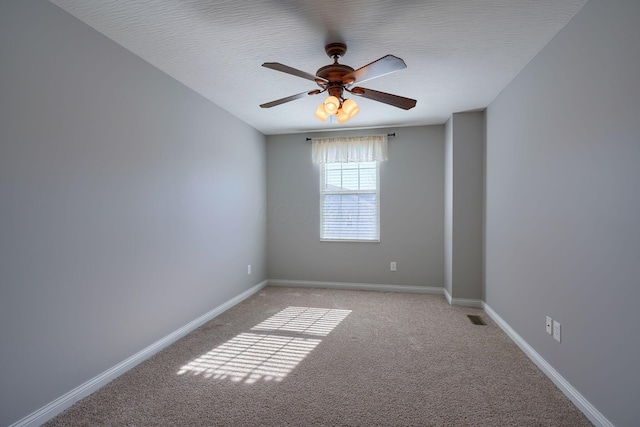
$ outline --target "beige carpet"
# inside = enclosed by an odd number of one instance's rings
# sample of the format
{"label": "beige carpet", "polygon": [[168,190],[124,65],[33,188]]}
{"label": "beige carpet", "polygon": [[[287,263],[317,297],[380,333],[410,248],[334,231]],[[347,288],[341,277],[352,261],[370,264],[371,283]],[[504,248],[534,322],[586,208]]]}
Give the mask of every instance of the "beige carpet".
{"label": "beige carpet", "polygon": [[[396,293],[267,287],[73,406],[45,425],[52,426],[70,425],[299,426],[321,425],[326,426],[585,426],[591,423],[481,310],[449,306],[441,296]],[[471,323],[466,314],[479,314],[488,325],[480,326]]]}

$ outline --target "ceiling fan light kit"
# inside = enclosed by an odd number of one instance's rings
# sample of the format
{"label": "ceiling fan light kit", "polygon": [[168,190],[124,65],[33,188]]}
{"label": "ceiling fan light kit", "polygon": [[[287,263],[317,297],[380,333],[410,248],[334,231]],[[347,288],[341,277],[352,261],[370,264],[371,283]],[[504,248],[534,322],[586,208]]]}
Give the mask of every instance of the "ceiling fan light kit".
{"label": "ceiling fan light kit", "polygon": [[323,103],[318,106],[315,116],[321,121],[325,121],[330,116],[335,115],[339,123],[344,123],[354,117],[359,113],[360,109],[353,99],[344,99],[333,96],[329,96]]}
{"label": "ceiling fan light kit", "polygon": [[328,98],[316,108],[315,117],[322,121],[326,121],[328,117],[335,115],[339,123],[345,123],[355,116],[360,112],[360,108],[352,98],[344,99],[344,91],[359,96],[407,110],[413,108],[417,101],[412,99],[361,87],[352,87],[356,84],[406,68],[406,65],[402,59],[391,55],[387,55],[356,70],[349,66],[338,63],[338,59],[346,53],[347,47],[342,43],[332,43],[325,46],[325,52],[334,62],[317,70],[315,75],[278,63],[272,62],[262,64],[262,66],[314,81],[321,88],[282,98],[259,106],[263,108],[269,108],[307,96],[328,92]]}

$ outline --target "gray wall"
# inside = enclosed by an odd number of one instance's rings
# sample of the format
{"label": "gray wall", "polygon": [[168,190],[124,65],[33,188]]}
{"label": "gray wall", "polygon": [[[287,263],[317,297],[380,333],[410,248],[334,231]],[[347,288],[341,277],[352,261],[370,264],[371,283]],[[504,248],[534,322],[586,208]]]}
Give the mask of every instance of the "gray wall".
{"label": "gray wall", "polygon": [[[640,103],[640,3],[636,0],[591,0],[518,76],[487,109],[486,302],[565,378],[616,426],[639,425],[640,368],[639,310],[640,294]],[[545,314],[562,323],[562,342],[558,343],[545,333]]]}
{"label": "gray wall", "polygon": [[[365,134],[377,134],[395,131],[397,136],[389,139],[389,160],[381,164],[380,172],[381,224],[381,243],[320,242],[319,237],[319,168],[311,162],[311,143],[304,140],[314,134],[267,136],[268,250],[269,279],[388,284],[443,287],[444,280],[444,126],[430,126],[334,133],[330,135]],[[389,272],[389,261],[397,261],[397,272]]]}
{"label": "gray wall", "polygon": [[484,112],[467,112],[463,113],[454,113],[446,124],[446,170],[445,189],[447,202],[445,239],[447,282],[447,290],[453,298],[479,300],[483,297],[483,243],[484,182],[485,120]]}
{"label": "gray wall", "polygon": [[[260,214],[266,202],[265,137],[50,3],[38,0],[0,1],[0,426],[13,423],[266,278],[265,259],[266,225]],[[248,263],[253,264],[253,275],[245,273]]]}

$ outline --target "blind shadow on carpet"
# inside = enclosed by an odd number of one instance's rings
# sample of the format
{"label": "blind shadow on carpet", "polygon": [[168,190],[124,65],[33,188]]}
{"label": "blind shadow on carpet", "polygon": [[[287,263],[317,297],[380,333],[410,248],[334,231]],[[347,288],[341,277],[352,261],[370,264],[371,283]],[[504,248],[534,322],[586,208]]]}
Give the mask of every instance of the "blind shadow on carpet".
{"label": "blind shadow on carpet", "polygon": [[180,368],[178,376],[188,373],[216,379],[228,379],[235,382],[242,381],[248,384],[254,383],[259,380],[272,381],[281,381],[290,372],[320,343],[322,339],[304,338],[295,335],[327,336],[351,311],[318,308],[290,306],[252,328],[253,333],[241,333],[230,340],[197,358]]}

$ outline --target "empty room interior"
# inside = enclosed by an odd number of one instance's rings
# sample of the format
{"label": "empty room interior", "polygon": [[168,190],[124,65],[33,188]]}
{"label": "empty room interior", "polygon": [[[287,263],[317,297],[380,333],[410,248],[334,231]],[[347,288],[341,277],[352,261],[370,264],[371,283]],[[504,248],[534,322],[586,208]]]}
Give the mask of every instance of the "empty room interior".
{"label": "empty room interior", "polygon": [[[640,4],[637,0],[479,1],[190,1],[5,0],[0,7],[0,426],[139,424],[227,425],[266,425],[571,425],[640,426],[640,79]],[[207,368],[207,362],[257,344],[290,350],[270,373],[264,360],[241,372]],[[128,395],[116,387],[153,376],[160,383]],[[158,403],[181,386],[189,400]]]}

